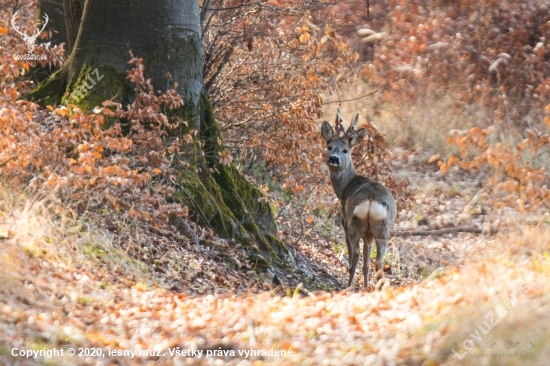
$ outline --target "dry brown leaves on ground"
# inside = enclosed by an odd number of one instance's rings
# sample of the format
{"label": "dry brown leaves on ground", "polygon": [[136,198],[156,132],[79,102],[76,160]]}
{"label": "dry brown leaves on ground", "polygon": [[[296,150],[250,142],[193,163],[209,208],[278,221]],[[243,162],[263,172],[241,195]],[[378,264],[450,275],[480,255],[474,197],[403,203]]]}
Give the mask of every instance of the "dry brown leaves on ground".
{"label": "dry brown leaves on ground", "polygon": [[[0,312],[1,358],[4,363],[37,364],[49,360],[45,357],[24,360],[18,350],[59,349],[97,348],[105,357],[56,357],[51,360],[58,364],[235,364],[301,364],[318,365],[397,364],[408,365],[461,363],[453,351],[468,358],[475,353],[516,353],[528,358],[531,364],[544,364],[550,356],[546,331],[548,324],[550,260],[547,253],[550,247],[547,231],[530,230],[522,234],[498,239],[484,249],[493,256],[473,257],[461,269],[451,269],[410,287],[389,287],[373,293],[322,292],[303,297],[298,294],[283,296],[270,292],[256,294],[191,296],[148,286],[123,276],[114,278],[107,268],[97,268],[92,271],[80,270],[32,256],[18,246],[3,242]],[[148,351],[148,356],[113,356],[115,350]],[[171,355],[176,349],[201,351],[193,356]],[[517,357],[498,359],[498,364],[520,364]],[[475,364],[489,364],[495,361],[488,357],[478,357]],[[495,327],[486,334],[478,329],[487,329],[489,314]],[[286,356],[269,356],[274,351],[286,351]]]}

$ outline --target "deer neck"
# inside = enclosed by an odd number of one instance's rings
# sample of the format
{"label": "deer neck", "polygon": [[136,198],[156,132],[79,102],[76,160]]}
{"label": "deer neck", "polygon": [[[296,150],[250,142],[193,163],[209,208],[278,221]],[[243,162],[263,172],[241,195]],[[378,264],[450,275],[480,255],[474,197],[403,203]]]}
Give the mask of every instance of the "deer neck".
{"label": "deer neck", "polygon": [[343,199],[343,195],[346,188],[352,180],[354,178],[358,175],[357,174],[353,166],[350,166],[345,169],[335,170],[337,169],[330,169],[330,177],[333,188],[338,198],[341,200]]}

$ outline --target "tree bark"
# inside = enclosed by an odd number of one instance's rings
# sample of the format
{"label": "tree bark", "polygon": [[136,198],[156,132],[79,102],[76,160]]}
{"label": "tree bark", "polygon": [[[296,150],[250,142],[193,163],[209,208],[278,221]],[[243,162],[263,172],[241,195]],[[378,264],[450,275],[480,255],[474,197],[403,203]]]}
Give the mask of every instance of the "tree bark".
{"label": "tree bark", "polygon": [[171,72],[172,82],[179,82],[179,91],[188,101],[198,105],[202,82],[202,55],[200,45],[200,35],[199,12],[196,0],[147,1],[143,0],[134,1],[88,0],[85,5],[81,27],[83,31],[78,34],[73,52],[68,63],[69,69],[68,84],[75,82],[84,64],[105,64],[113,66],[118,70],[128,70],[129,49],[137,56],[144,57],[149,75],[158,89],[165,91],[172,85],[165,72]]}
{"label": "tree bark", "polygon": [[49,19],[44,31],[45,32],[52,31],[52,37],[46,41],[42,40],[42,42],[50,42],[56,45],[60,44],[64,42],[67,43],[67,36],[66,32],[62,0],[39,0],[36,9],[36,20],[43,23],[44,17],[47,13]]}
{"label": "tree bark", "polygon": [[63,0],[63,8],[67,42],[66,47],[66,53],[68,56],[71,52],[76,40],[81,21],[84,5],[84,0]]}
{"label": "tree bark", "polygon": [[129,49],[136,57],[143,57],[146,68],[146,76],[151,79],[156,90],[166,91],[177,83],[177,91],[184,97],[185,105],[174,117],[186,117],[189,126],[185,133],[191,128],[199,132],[192,149],[194,156],[189,157],[193,162],[195,169],[182,169],[181,188],[171,199],[189,206],[198,222],[213,229],[219,236],[240,242],[249,252],[258,269],[267,269],[271,265],[264,257],[293,262],[287,247],[277,238],[277,230],[271,208],[264,200],[261,191],[248,182],[234,165],[220,166],[217,161],[219,152],[223,151],[222,137],[203,85],[201,32],[198,0],[164,0],[160,1],[134,0],[88,0],[85,4],[82,20],[72,53],[62,68],[30,93],[28,97],[43,104],[70,103],[72,92],[91,80],[96,82],[86,95],[76,103],[86,111],[106,100],[128,101],[133,98],[133,89],[127,84],[126,73],[128,69]]}
{"label": "tree bark", "polygon": [[[85,4],[82,17],[81,28],[70,56],[58,75],[33,92],[33,98],[50,104],[62,102],[60,97],[67,87],[74,90],[79,79],[95,69],[89,70],[92,66],[99,67],[98,71],[107,73],[103,83],[98,83],[87,98],[82,103],[84,107],[94,108],[93,103],[101,102],[93,95],[111,93],[108,98],[115,97],[117,93],[123,93],[118,97],[126,98],[131,90],[122,88],[117,72],[125,81],[130,49],[136,56],[144,58],[148,76],[152,78],[155,89],[165,91],[177,82],[178,90],[193,107],[197,114],[202,86],[202,56],[199,14],[197,0],[168,0],[153,2],[144,0],[132,1],[88,0]],[[116,80],[108,79],[114,75]]]}

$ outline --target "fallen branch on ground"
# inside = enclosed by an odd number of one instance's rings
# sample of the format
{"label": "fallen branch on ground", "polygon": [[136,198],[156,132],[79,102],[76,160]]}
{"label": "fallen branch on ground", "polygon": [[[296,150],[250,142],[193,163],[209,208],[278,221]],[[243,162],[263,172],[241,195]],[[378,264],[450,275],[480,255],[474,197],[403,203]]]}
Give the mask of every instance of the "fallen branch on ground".
{"label": "fallen branch on ground", "polygon": [[485,233],[493,235],[497,233],[499,229],[493,228],[489,230],[476,227],[453,227],[455,228],[450,228],[434,230],[415,231],[409,230],[395,231],[391,232],[391,236],[408,236],[406,235],[415,236],[441,235],[451,233],[465,232],[474,233]]}

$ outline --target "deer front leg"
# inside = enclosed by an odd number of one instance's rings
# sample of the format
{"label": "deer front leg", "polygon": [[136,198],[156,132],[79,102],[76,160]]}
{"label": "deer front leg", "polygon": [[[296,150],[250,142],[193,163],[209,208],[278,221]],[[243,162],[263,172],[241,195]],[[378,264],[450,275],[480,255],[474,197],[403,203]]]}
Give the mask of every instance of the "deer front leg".
{"label": "deer front leg", "polygon": [[369,236],[365,236],[364,238],[363,236],[363,264],[362,271],[364,278],[364,286],[368,291],[369,287],[369,278],[370,262],[370,258],[372,247],[373,238]]}
{"label": "deer front leg", "polygon": [[[341,222],[343,226],[345,235],[345,238],[348,256],[351,260],[351,250],[350,244],[348,231],[344,216],[342,216],[342,220]],[[348,266],[351,266],[351,261],[348,264]],[[349,267],[348,268],[349,270]]]}

